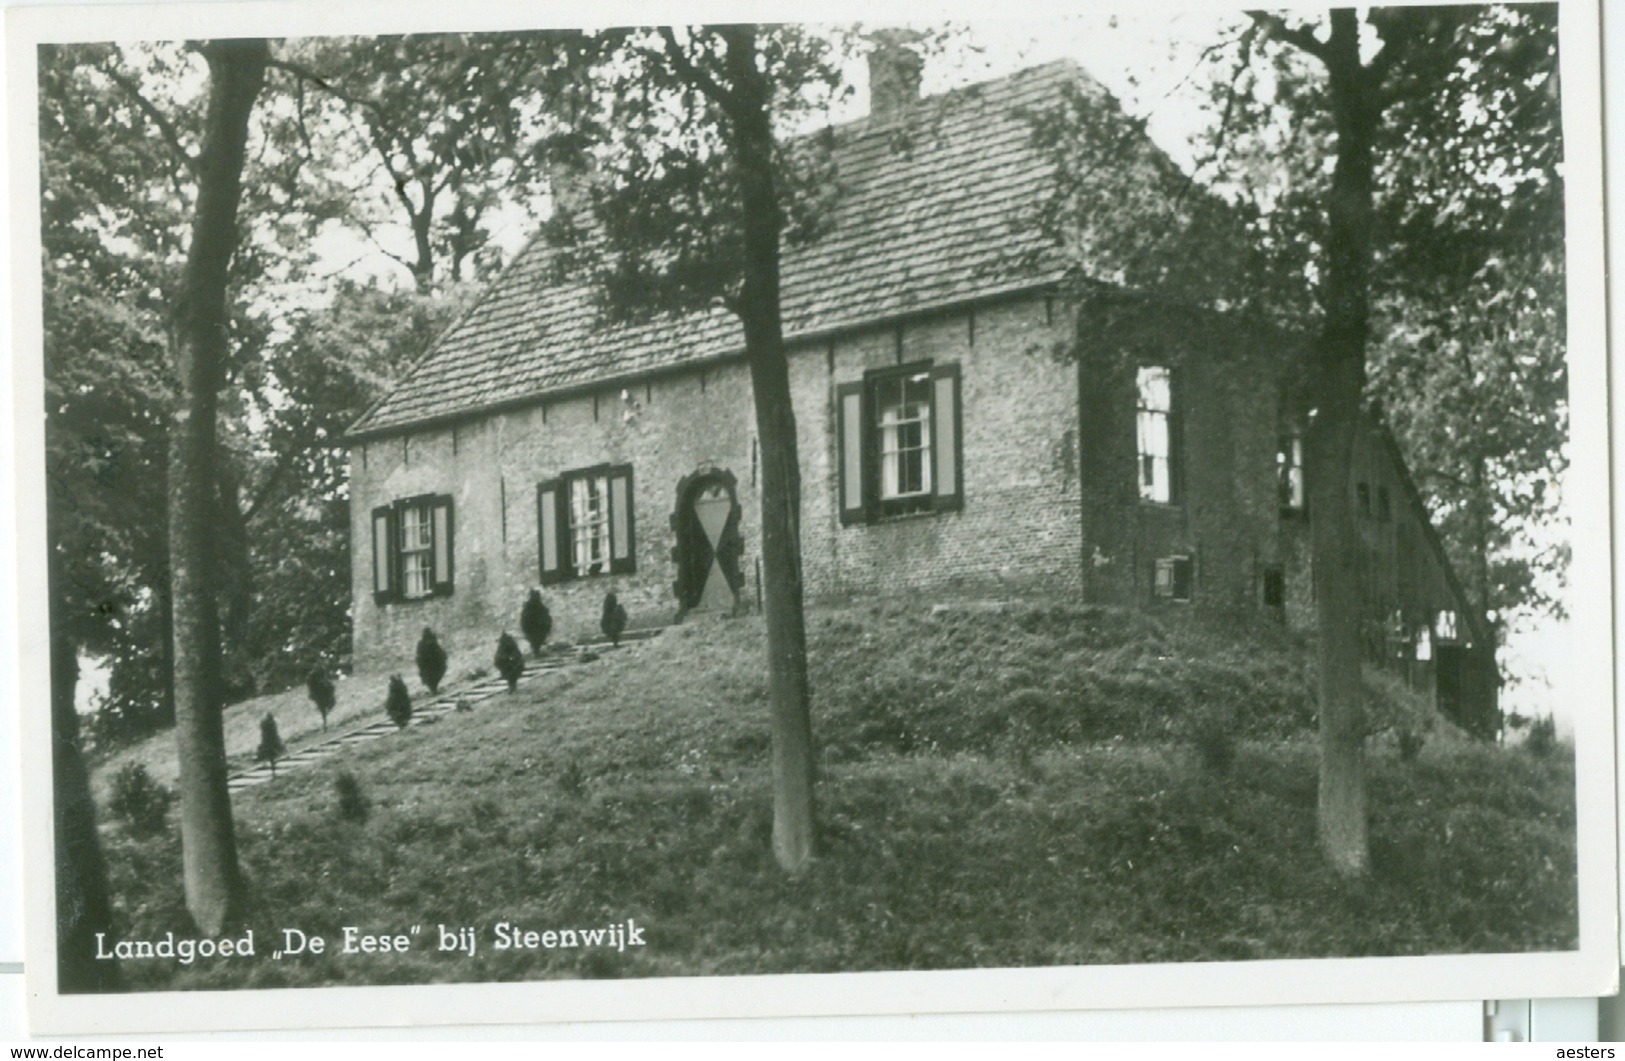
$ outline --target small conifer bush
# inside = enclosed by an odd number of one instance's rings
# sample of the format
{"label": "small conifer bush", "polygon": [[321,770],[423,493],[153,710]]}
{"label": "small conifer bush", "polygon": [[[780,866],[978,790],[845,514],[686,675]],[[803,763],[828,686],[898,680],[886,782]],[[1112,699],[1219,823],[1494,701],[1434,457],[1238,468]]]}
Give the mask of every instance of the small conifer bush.
{"label": "small conifer bush", "polygon": [[399,728],[404,729],[410,723],[413,711],[410,696],[404,682],[398,674],[390,679],[385,706],[386,714]]}
{"label": "small conifer bush", "polygon": [[121,768],[114,778],[109,808],[113,816],[122,823],[131,834],[139,836],[151,836],[163,831],[168,809],[174,797],[169,789],[155,781],[141,763],[131,762]]}
{"label": "small conifer bush", "polygon": [[335,778],[336,810],[339,818],[344,821],[359,822],[365,821],[369,812],[369,805],[355,777],[347,771],[341,773]]}

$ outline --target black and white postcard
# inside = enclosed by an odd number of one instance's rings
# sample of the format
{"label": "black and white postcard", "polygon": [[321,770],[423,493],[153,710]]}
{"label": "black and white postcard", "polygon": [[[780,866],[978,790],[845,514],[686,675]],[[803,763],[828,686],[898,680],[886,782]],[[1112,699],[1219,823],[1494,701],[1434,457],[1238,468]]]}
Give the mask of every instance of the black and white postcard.
{"label": "black and white postcard", "polygon": [[19,521],[28,995],[34,1030],[52,1033],[1439,1000],[1610,994],[1619,966],[1597,4],[1563,2],[1260,11],[1208,4],[1041,7],[1018,19],[985,4],[874,15],[838,5],[126,5],[8,10],[13,364]]}

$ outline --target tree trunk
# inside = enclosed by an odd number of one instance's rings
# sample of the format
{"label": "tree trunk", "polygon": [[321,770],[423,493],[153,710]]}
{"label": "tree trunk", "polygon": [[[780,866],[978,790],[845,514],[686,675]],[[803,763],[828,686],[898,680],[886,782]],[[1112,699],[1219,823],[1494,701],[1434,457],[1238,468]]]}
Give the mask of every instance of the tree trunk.
{"label": "tree trunk", "polygon": [[1373,192],[1372,136],[1381,110],[1371,76],[1360,60],[1358,17],[1351,8],[1331,12],[1332,32],[1326,46],[1331,106],[1338,136],[1336,161],[1327,206],[1326,268],[1322,290],[1324,326],[1315,351],[1315,416],[1306,440],[1319,671],[1321,761],[1318,811],[1319,839],[1326,856],[1338,874],[1362,876],[1370,866],[1363,761],[1365,727],[1359,620],[1363,607],[1359,575],[1359,539],[1349,494],[1354,442],[1360,429],[1365,350],[1369,328],[1369,278],[1372,250]]}
{"label": "tree trunk", "polygon": [[1486,616],[1492,607],[1492,581],[1490,569],[1490,539],[1493,507],[1485,458],[1478,456],[1473,459],[1470,479],[1473,545],[1472,570],[1474,605],[1481,616]]}
{"label": "tree trunk", "polygon": [[[78,722],[75,701],[78,674],[77,643],[62,630],[67,617],[53,612],[50,647],[57,968],[58,990],[63,993],[94,992],[114,989],[120,984],[117,963],[96,959],[96,933],[113,931],[104,861],[100,849],[88,774],[78,744]],[[54,588],[60,592],[60,575],[53,546],[50,562]],[[64,607],[59,596],[55,607]]]}
{"label": "tree trunk", "polygon": [[237,219],[249,116],[263,81],[268,48],[264,40],[212,41],[202,47],[210,69],[210,89],[198,170],[198,191],[189,250],[173,321],[173,346],[180,391],[170,445],[169,522],[176,726],[180,779],[185,904],[200,931],[215,936],[238,922],[243,913],[244,884],[238,863],[229,797],[223,732],[220,628],[216,604],[213,521],[217,513],[217,407],[227,349],[227,279],[237,240]]}
{"label": "tree trunk", "polygon": [[800,480],[796,430],[780,311],[779,261],[782,220],[775,186],[768,86],[756,67],[755,28],[748,25],[722,29],[737,105],[731,117],[732,151],[738,168],[742,198],[745,269],[739,305],[751,375],[762,461],[762,554],[773,755],[774,810],[773,849],[780,866],[792,873],[802,870],[814,854],[814,767],[799,538]]}
{"label": "tree trunk", "polygon": [[234,699],[253,694],[253,673],[246,659],[253,609],[253,582],[248,525],[242,508],[240,479],[230,459],[218,461],[218,513],[215,524],[217,598],[224,606],[222,621],[222,650],[226,663],[223,678],[227,692]]}

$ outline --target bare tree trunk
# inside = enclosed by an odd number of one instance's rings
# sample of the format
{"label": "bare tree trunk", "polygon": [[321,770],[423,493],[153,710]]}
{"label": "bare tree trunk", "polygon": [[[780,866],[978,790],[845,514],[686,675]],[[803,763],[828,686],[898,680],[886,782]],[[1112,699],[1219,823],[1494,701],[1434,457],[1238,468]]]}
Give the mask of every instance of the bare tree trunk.
{"label": "bare tree trunk", "polygon": [[[118,964],[96,959],[95,933],[112,931],[112,916],[104,862],[100,848],[88,775],[79,747],[75,695],[78,676],[77,643],[63,631],[64,617],[53,612],[50,646],[57,967],[58,990],[63,993],[107,991],[119,986]],[[61,591],[53,546],[51,564],[54,588]]]}
{"label": "bare tree trunk", "polygon": [[1492,608],[1492,581],[1490,567],[1490,536],[1492,521],[1492,504],[1485,459],[1479,455],[1473,461],[1470,482],[1473,544],[1472,573],[1474,596],[1473,603],[1480,615],[1486,616]]}
{"label": "bare tree trunk", "polygon": [[1306,440],[1319,667],[1321,762],[1318,809],[1319,839],[1325,855],[1338,873],[1357,877],[1369,869],[1369,852],[1363,756],[1365,727],[1359,621],[1363,606],[1358,567],[1358,536],[1349,495],[1354,441],[1360,426],[1365,350],[1369,328],[1369,276],[1372,256],[1373,178],[1372,138],[1381,107],[1371,76],[1360,60],[1357,13],[1350,8],[1331,12],[1332,31],[1326,47],[1331,106],[1338,136],[1337,155],[1327,207],[1326,269],[1323,288],[1324,328],[1315,353],[1315,417]]}
{"label": "bare tree trunk", "polygon": [[263,81],[269,49],[263,40],[211,41],[202,47],[210,69],[210,88],[198,174],[198,192],[189,250],[173,323],[173,342],[180,394],[170,444],[169,521],[176,725],[180,779],[184,879],[187,908],[203,933],[217,935],[242,918],[245,889],[238,862],[228,790],[223,732],[220,628],[216,602],[213,520],[217,513],[217,407],[227,349],[227,284],[229,267],[237,242],[237,219],[249,116]]}
{"label": "bare tree trunk", "polygon": [[732,150],[740,173],[746,269],[739,305],[751,374],[762,460],[762,553],[773,754],[774,806],[773,849],[780,866],[792,873],[802,870],[814,855],[814,769],[799,532],[800,480],[796,430],[780,311],[779,261],[782,220],[775,186],[768,86],[756,67],[755,28],[747,25],[722,29],[728,47],[727,62],[738,104],[731,118]]}

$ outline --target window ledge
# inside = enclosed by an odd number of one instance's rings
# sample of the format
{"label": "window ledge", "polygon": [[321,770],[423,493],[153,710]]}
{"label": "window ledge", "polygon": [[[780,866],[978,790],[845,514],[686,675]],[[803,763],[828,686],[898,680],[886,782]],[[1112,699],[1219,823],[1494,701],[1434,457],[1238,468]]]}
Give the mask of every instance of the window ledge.
{"label": "window ledge", "polygon": [[924,520],[941,516],[947,513],[943,510],[921,510],[923,511],[877,515],[874,519],[863,525],[871,526],[885,524],[892,524]]}

